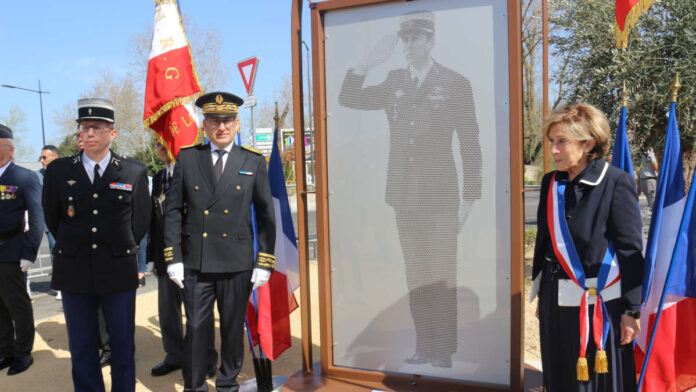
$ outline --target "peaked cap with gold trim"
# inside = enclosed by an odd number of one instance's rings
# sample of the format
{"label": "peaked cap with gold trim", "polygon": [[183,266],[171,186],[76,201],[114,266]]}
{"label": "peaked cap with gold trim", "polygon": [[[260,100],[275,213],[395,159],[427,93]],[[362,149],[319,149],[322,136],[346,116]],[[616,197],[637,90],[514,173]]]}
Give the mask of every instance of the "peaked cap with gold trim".
{"label": "peaked cap with gold trim", "polygon": [[196,100],[195,104],[202,109],[204,117],[228,117],[236,115],[238,112],[238,108],[244,103],[243,99],[233,94],[225,92],[211,92],[201,96]]}

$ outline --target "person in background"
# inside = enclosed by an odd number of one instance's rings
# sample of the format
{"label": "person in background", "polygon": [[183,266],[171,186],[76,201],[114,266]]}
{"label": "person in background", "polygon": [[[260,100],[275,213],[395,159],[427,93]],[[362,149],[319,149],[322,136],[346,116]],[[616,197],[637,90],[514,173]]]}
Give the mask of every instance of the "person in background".
{"label": "person in background", "polygon": [[[40,183],[43,187],[43,180],[45,173],[46,168],[51,162],[59,157],[59,152],[57,148],[53,145],[45,145],[42,149],[39,159],[40,163],[42,164],[42,168],[37,171],[39,177]],[[49,248],[49,252],[51,252],[51,260],[53,264],[53,259],[52,250],[55,244],[55,239],[46,226],[45,231],[47,237]],[[56,295],[56,300],[61,300],[61,294],[59,290]]]}
{"label": "person in background", "polygon": [[658,165],[654,150],[652,147],[648,147],[647,151],[642,156],[640,165],[639,188],[639,195],[641,191],[646,196],[648,204],[648,208],[652,210],[655,198],[658,176]]}
{"label": "person in background", "polygon": [[[35,331],[32,304],[26,289],[26,272],[36,259],[44,229],[43,216],[41,205],[41,187],[37,174],[12,162],[14,152],[13,133],[9,127],[0,124],[0,217],[0,292],[0,370],[9,367],[8,375],[18,374],[29,368],[33,363],[32,351]],[[28,222],[28,230],[24,229]],[[25,213],[28,219],[25,223]]]}

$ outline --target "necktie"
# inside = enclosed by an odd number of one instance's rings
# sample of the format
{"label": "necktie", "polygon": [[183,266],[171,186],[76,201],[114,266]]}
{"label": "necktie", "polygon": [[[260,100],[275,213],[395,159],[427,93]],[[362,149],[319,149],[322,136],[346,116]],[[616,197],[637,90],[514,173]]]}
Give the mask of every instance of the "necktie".
{"label": "necktie", "polygon": [[214,170],[216,178],[216,180],[218,183],[222,175],[224,162],[223,164],[223,157],[227,152],[226,150],[222,149],[218,149],[214,151],[218,154],[218,158],[214,166]]}
{"label": "necktie", "polygon": [[99,175],[100,166],[99,164],[95,164],[94,170],[93,183],[95,186],[100,182],[101,178],[100,173]]}

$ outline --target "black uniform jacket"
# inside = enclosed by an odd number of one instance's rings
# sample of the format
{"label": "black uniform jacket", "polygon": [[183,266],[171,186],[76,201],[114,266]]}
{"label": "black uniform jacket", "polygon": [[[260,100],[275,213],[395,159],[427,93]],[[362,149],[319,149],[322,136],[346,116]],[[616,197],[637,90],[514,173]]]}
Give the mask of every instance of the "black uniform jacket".
{"label": "black uniform jacket", "polygon": [[[390,128],[390,146],[385,197],[386,203],[393,206],[406,205],[422,208],[423,204],[443,206],[442,204],[458,206],[460,197],[472,201],[481,198],[481,150],[479,142],[479,131],[471,85],[467,78],[435,61],[419,87],[411,77],[409,69],[405,68],[390,71],[383,83],[373,86],[363,86],[366,76],[357,75],[350,69],[345,76],[339,97],[339,103],[343,106],[361,110],[385,110]],[[458,188],[459,184],[451,147],[454,132],[458,135],[463,171],[464,184],[461,194]]]}
{"label": "black uniform jacket", "polygon": [[137,263],[138,245],[148,229],[151,207],[146,169],[143,164],[133,158],[122,158],[112,153],[112,157],[100,181],[95,184],[91,183],[83,165],[81,153],[72,157],[56,159],[48,167],[44,178],[43,203],[47,227],[57,240],[52,252],[55,258],[51,285],[53,289],[77,293],[109,293],[129,290],[138,288]]}
{"label": "black uniform jacket", "polygon": [[[600,267],[608,246],[608,240],[612,241],[615,248],[620,270],[622,299],[627,309],[640,310],[642,280],[644,275],[644,260],[642,255],[643,233],[635,182],[629,174],[608,164],[604,159],[597,159],[567,185],[564,195],[566,205],[565,214],[569,230],[584,269],[585,277],[598,277]],[[548,194],[552,172],[545,175],[542,181],[540,200],[537,217],[538,230],[533,265],[533,279],[539,278],[545,263],[557,262],[551,243],[546,213]],[[567,180],[567,172],[557,172],[556,180]]]}
{"label": "black uniform jacket", "polygon": [[[43,214],[41,206],[41,188],[37,174],[25,168],[18,166],[11,161],[0,178],[0,262],[18,262],[22,259],[35,261],[44,230],[43,219]],[[29,230],[25,232],[25,211],[28,211]]]}
{"label": "black uniform jacket", "polygon": [[167,268],[164,261],[164,209],[168,192],[168,187],[166,179],[166,175],[167,169],[165,168],[158,172],[153,178],[151,200],[152,198],[152,211],[148,238],[147,255],[147,260],[155,262],[155,273],[160,276],[166,276]]}
{"label": "black uniform jacket", "polygon": [[[165,226],[165,260],[170,263],[183,262],[186,268],[206,273],[224,273],[250,270],[254,267],[273,269],[267,263],[268,257],[273,258],[275,243],[275,215],[265,158],[261,155],[235,145],[231,149],[218,185],[215,180],[210,144],[184,149],[179,153],[166,201]],[[255,262],[253,255],[253,233],[251,217],[252,202],[256,216],[258,237],[259,257]]]}

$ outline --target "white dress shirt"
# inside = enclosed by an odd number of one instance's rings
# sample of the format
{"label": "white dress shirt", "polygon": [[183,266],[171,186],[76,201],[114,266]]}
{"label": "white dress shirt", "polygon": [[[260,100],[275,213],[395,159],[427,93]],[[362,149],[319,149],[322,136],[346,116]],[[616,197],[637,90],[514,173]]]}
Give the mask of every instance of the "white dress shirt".
{"label": "white dress shirt", "polygon": [[104,173],[109,162],[111,158],[111,152],[109,151],[105,157],[101,161],[97,162],[88,157],[83,151],[82,155],[82,159],[83,165],[92,184],[94,180],[94,169],[96,164],[98,163],[100,167],[99,170],[100,177],[103,177]]}
{"label": "white dress shirt", "polygon": [[[213,166],[216,164],[218,157],[218,153],[215,151],[221,148],[216,146],[211,140],[211,150]],[[222,162],[223,171],[224,173],[224,168],[228,157],[233,145],[234,145],[234,141],[226,147],[221,149],[226,151],[227,153],[222,156],[223,161]]]}
{"label": "white dress shirt", "polygon": [[4,166],[0,167],[0,178],[4,173],[4,172],[9,166],[12,162],[13,161],[9,160],[8,161]]}

